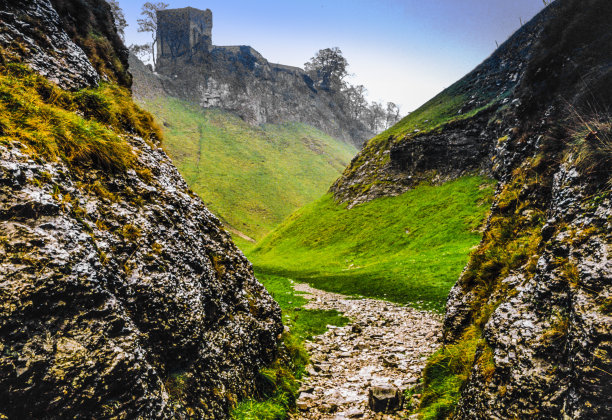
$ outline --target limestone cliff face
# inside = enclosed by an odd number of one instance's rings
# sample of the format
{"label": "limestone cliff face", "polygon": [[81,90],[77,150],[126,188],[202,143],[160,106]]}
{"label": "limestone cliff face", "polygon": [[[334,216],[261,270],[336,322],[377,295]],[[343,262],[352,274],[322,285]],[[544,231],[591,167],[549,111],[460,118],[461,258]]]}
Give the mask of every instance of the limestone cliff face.
{"label": "limestone cliff face", "polygon": [[339,200],[354,204],[383,195],[398,194],[420,181],[442,182],[468,173],[483,173],[500,180],[482,240],[448,298],[444,329],[445,345],[451,347],[476,337],[480,340],[468,376],[461,386],[461,396],[452,418],[467,419],[514,418],[570,419],[604,419],[612,417],[612,317],[610,301],[612,294],[612,122],[608,113],[612,100],[612,4],[605,0],[557,0],[518,32],[477,69],[425,106],[429,109],[450,98],[460,99],[449,122],[429,130],[396,131],[367,145],[332,189]]}
{"label": "limestone cliff face", "polygon": [[[316,88],[308,75],[300,68],[271,63],[250,46],[234,46],[226,47],[214,46],[211,40],[212,18],[210,13],[191,8],[160,11],[158,17],[158,56],[157,75],[136,63],[132,64],[135,80],[134,93],[137,98],[144,100],[163,94],[187,100],[206,108],[217,107],[235,113],[251,124],[294,122],[302,122],[318,128],[330,135],[359,146],[374,134],[360,122],[351,119],[340,106],[338,97],[334,93]],[[158,90],[147,87],[151,83],[158,85]]]}
{"label": "limestone cliff face", "polygon": [[[279,307],[255,278],[250,264],[199,198],[193,194],[161,148],[131,133],[129,127],[117,135],[128,145],[133,162],[129,169],[110,171],[97,163],[82,164],[35,155],[22,139],[8,132],[5,114],[0,127],[0,417],[12,419],[43,418],[224,418],[235,401],[255,392],[257,370],[273,360],[282,326]],[[104,0],[28,1],[1,1],[0,73],[15,54],[21,54],[24,62],[64,88],[76,89],[93,86],[103,77],[126,85],[130,76],[121,73],[121,60],[109,67],[109,56],[90,57],[79,45],[79,31],[69,34],[61,23],[70,21],[76,12],[102,10],[109,12]],[[105,32],[92,18],[90,28],[98,34]],[[103,50],[118,58],[122,50]],[[31,30],[41,30],[34,38]]]}

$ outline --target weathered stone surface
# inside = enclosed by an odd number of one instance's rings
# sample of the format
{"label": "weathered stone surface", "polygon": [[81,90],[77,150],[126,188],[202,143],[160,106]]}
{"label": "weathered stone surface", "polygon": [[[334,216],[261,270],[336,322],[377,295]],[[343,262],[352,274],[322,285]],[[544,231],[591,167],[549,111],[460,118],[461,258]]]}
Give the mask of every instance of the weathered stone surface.
{"label": "weathered stone surface", "polygon": [[86,54],[102,80],[114,83],[129,89],[133,79],[128,71],[128,62],[129,52],[117,30],[109,4],[106,0],[50,0],[60,19],[62,28],[70,37]]}
{"label": "weathered stone surface", "polygon": [[[495,374],[487,379],[477,366],[464,390],[458,413],[459,418],[486,418],[494,415],[504,417],[519,413],[537,413],[538,418],[607,418],[612,414],[611,377],[606,373],[612,370],[612,317],[602,304],[612,293],[612,206],[609,197],[594,207],[588,200],[591,190],[585,180],[573,169],[563,165],[555,175],[547,222],[543,230],[552,230],[552,236],[543,240],[535,273],[531,275],[523,270],[501,281],[511,287],[513,292],[503,300],[485,325],[484,336],[494,351]],[[464,318],[477,301],[466,284],[460,280],[450,295],[445,323],[447,340],[452,340],[461,333]],[[499,296],[491,296],[487,303],[495,301]],[[568,277],[569,269],[575,269],[572,276]]]}
{"label": "weathered stone surface", "polygon": [[78,89],[97,85],[99,76],[83,50],[73,42],[62,26],[60,18],[49,0],[0,0],[0,20],[2,24],[2,30],[0,34],[0,47],[19,56],[34,70],[65,89]]}
{"label": "weathered stone surface", "polygon": [[[259,369],[273,360],[282,326],[279,307],[253,275],[251,265],[232,242],[230,236],[186,184],[162,149],[137,137],[127,136],[136,160],[135,169],[113,174],[91,168],[74,170],[63,163],[30,156],[17,139],[0,144],[0,417],[13,419],[32,418],[224,418],[235,401],[253,393]],[[46,0],[8,2],[33,13],[29,16],[51,32],[50,39],[58,42],[57,57],[49,58],[49,72],[41,71],[68,89],[92,85],[91,66],[81,59],[82,53],[56,25],[66,17],[57,15]],[[2,36],[33,28],[24,24],[24,17],[15,12],[0,22]],[[33,58],[52,54],[37,41],[32,43]],[[62,1],[68,11],[84,3],[77,0]],[[74,52],[75,65],[62,61],[67,50]],[[109,10],[103,0],[86,0],[99,5],[101,10]]]}
{"label": "weathered stone surface", "polygon": [[278,306],[253,276],[250,265],[217,220],[189,190],[165,154],[133,138],[140,162],[154,173],[152,182],[144,182],[133,172],[109,180],[118,201],[109,202],[81,186],[94,184],[102,175],[91,172],[80,178],[58,163],[38,164],[14,148],[0,147],[0,284],[1,305],[0,310],[0,407],[9,418],[38,417],[51,410],[59,416],[110,415],[169,417],[182,414],[182,406],[188,406],[205,418],[222,417],[233,400],[252,392],[258,368],[273,360],[278,333],[282,331]]}
{"label": "weathered stone surface", "polygon": [[370,409],[375,412],[389,413],[390,412],[396,411],[402,407],[402,393],[398,388],[392,387],[373,386],[369,389],[368,404]]}
{"label": "weathered stone surface", "polygon": [[189,7],[186,8],[161,10],[157,12],[157,55],[162,61],[166,60],[179,59],[185,56],[191,56],[197,50],[209,51],[212,46],[212,12],[208,9],[204,11]]}

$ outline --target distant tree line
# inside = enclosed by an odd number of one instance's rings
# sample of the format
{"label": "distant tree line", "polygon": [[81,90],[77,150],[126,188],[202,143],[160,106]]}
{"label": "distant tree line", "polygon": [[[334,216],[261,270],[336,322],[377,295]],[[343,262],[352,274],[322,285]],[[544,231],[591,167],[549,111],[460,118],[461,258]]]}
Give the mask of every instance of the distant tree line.
{"label": "distant tree line", "polygon": [[362,85],[353,86],[345,80],[349,75],[347,70],[348,62],[338,47],[320,49],[304,66],[306,71],[314,83],[316,88],[324,90],[334,94],[339,104],[349,117],[363,123],[372,131],[379,132],[392,126],[400,120],[400,109],[395,103],[389,102],[385,105],[379,102],[369,103],[366,98],[367,89]]}

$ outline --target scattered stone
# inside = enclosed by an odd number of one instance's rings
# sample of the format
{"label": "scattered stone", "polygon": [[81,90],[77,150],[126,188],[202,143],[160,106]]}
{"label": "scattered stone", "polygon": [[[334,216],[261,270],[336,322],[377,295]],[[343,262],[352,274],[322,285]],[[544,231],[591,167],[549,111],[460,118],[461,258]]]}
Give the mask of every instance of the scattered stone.
{"label": "scattered stone", "polygon": [[347,412],[346,417],[351,418],[360,418],[364,417],[365,413],[361,410],[357,409],[350,410],[352,411]]}
{"label": "scattered stone", "polygon": [[[437,350],[441,327],[441,316],[432,313],[373,299],[350,299],[344,296],[322,291],[301,284],[295,285],[296,291],[309,293],[303,296],[310,300],[305,309],[337,310],[353,321],[343,327],[333,327],[323,334],[306,343],[313,365],[308,368],[312,375],[303,379],[302,391],[311,395],[304,400],[300,393],[300,412],[293,418],[300,419],[324,420],[353,418],[398,420],[405,417],[405,413],[397,411],[401,405],[402,390],[416,383],[426,361],[422,359]],[[387,412],[383,414],[371,410],[369,406],[369,393],[375,387],[393,390],[390,400],[383,403]],[[376,401],[383,400],[382,396],[376,393]]]}

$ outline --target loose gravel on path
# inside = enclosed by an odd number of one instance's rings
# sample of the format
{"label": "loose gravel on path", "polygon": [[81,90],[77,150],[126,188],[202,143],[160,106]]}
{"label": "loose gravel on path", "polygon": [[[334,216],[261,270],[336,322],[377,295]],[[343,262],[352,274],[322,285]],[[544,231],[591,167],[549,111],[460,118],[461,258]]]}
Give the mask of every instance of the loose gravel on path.
{"label": "loose gravel on path", "polygon": [[384,415],[372,412],[368,407],[368,393],[371,386],[397,387],[402,391],[416,384],[428,356],[440,347],[442,316],[431,312],[422,311],[384,301],[371,299],[356,299],[315,289],[305,284],[295,284],[295,291],[308,293],[303,296],[310,300],[304,309],[338,310],[350,319],[350,323],[343,327],[331,327],[327,332],[306,343],[306,347],[310,354],[312,363],[304,380],[298,400],[298,412],[294,419],[340,419],[351,418],[374,419],[398,419],[405,415],[402,411]]}

